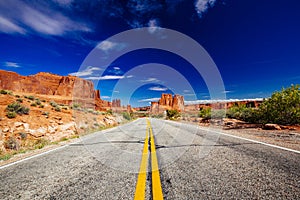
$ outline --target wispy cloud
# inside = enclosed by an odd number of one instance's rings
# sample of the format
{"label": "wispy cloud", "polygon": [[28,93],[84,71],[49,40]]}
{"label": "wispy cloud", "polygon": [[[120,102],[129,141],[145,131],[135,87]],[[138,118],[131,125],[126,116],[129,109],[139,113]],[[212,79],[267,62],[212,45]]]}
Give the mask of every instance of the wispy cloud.
{"label": "wispy cloud", "polygon": [[221,93],[227,94],[228,93],[232,93],[233,91],[226,90]]}
{"label": "wispy cloud", "polygon": [[159,23],[158,19],[151,19],[150,21],[149,19],[148,26],[149,28],[148,29],[151,34],[156,32],[159,28]]}
{"label": "wispy cloud", "polygon": [[17,68],[21,67],[19,63],[13,62],[4,62],[4,66],[9,67]]}
{"label": "wispy cloud", "polygon": [[95,73],[93,72],[96,71],[101,71],[102,69],[98,67],[94,67],[90,66],[85,69],[81,71],[77,72],[70,73],[69,75],[81,77],[84,76],[89,76]]}
{"label": "wispy cloud", "polygon": [[105,52],[107,52],[111,50],[121,50],[125,48],[126,46],[126,44],[122,43],[118,43],[106,40],[105,40],[101,42],[97,45],[97,48]]}
{"label": "wispy cloud", "polygon": [[169,88],[154,86],[156,87],[150,87],[149,90],[154,91],[167,91],[168,89]]}
{"label": "wispy cloud", "polygon": [[152,98],[142,99],[137,102],[152,102],[157,101],[161,98],[159,97],[155,97],[157,98]]}
{"label": "wispy cloud", "polygon": [[101,96],[102,99],[110,99],[112,97],[108,96]]}
{"label": "wispy cloud", "polygon": [[96,77],[98,76],[93,76],[85,78],[85,79],[90,80],[116,80],[125,78],[125,76],[111,75],[104,75],[106,76]]}
{"label": "wispy cloud", "polygon": [[214,6],[217,0],[196,0],[195,3],[195,8],[197,13],[200,18],[202,17],[204,13],[206,13],[209,8]]}
{"label": "wispy cloud", "polygon": [[127,75],[129,76],[126,76],[126,78],[133,78],[135,76],[131,75]]}
{"label": "wispy cloud", "polygon": [[20,34],[24,34],[27,32],[24,29],[11,20],[8,19],[1,16],[0,17],[0,31],[8,34],[12,34],[16,33]]}
{"label": "wispy cloud", "polygon": [[144,80],[140,80],[140,82],[146,82],[144,83],[149,82],[158,82],[160,81],[156,78],[148,78]]}
{"label": "wispy cloud", "polygon": [[[0,1],[0,14],[1,12],[0,21],[0,32],[11,34],[15,33],[26,34],[36,34],[48,36],[62,36],[68,34],[74,34],[74,32],[91,32],[92,30],[88,24],[86,23],[70,19],[69,17],[55,10],[55,8],[50,6],[50,2],[41,2],[27,3],[23,1]],[[65,1],[66,4],[70,2]],[[61,3],[64,1],[60,1]]]}

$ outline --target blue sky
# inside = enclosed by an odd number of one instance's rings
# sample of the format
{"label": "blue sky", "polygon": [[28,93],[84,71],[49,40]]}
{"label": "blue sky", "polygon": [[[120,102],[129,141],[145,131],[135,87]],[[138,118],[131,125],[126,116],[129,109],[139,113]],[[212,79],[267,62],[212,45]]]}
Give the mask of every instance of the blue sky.
{"label": "blue sky", "polygon": [[[157,99],[161,93],[169,92],[183,94],[186,100],[209,99],[211,97],[204,80],[197,75],[189,62],[172,53],[156,49],[142,49],[133,51],[121,56],[108,66],[101,66],[101,57],[95,64],[83,66],[84,61],[92,50],[97,46],[109,56],[111,49],[119,49],[126,48],[120,43],[112,43],[107,39],[121,32],[135,28],[150,27],[149,32],[155,32],[158,27],[171,29],[183,33],[199,43],[208,53],[216,65],[224,82],[226,97],[230,99],[236,99],[268,97],[274,91],[300,82],[300,1],[296,0],[241,0],[167,0],[163,1],[155,0],[131,0],[125,1],[109,0],[87,1],[81,0],[23,1],[12,0],[0,2],[0,69],[14,71],[24,75],[30,75],[41,71],[64,75],[73,74],[94,81],[96,88],[100,89],[102,98],[109,100],[113,98],[121,98],[136,106],[149,105],[149,101]],[[149,63],[159,63],[172,68],[186,79],[190,86],[171,78],[173,72],[161,69],[159,65],[147,65],[148,69],[152,67],[154,72],[160,73],[166,73],[158,79],[154,74],[148,73],[138,79],[136,74],[127,74],[136,67],[142,69],[133,72],[143,75],[143,65]],[[177,84],[169,87],[167,81],[173,81]],[[137,81],[139,87],[131,91],[133,86]]]}

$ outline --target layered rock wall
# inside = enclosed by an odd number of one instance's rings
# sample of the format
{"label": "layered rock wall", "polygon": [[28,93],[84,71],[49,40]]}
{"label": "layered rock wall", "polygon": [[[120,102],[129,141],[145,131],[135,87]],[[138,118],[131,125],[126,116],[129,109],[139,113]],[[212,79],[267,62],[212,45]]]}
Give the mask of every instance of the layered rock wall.
{"label": "layered rock wall", "polygon": [[177,95],[172,96],[172,94],[162,94],[161,97],[158,102],[151,102],[150,112],[154,114],[161,113],[165,111],[165,110],[172,109],[180,111],[184,111],[184,97],[180,95],[176,94]]}
{"label": "layered rock wall", "polygon": [[15,92],[28,93],[47,95],[55,95],[65,97],[69,97],[69,101],[65,99],[60,101],[71,103],[72,99],[89,107],[93,107],[98,110],[105,110],[110,107],[111,107],[111,103],[103,100],[100,97],[100,90],[94,90],[94,86],[93,82],[86,80],[73,76],[63,76],[47,73],[41,72],[37,74],[28,76],[23,76],[16,73],[8,71],[0,70],[0,89],[11,90]]}

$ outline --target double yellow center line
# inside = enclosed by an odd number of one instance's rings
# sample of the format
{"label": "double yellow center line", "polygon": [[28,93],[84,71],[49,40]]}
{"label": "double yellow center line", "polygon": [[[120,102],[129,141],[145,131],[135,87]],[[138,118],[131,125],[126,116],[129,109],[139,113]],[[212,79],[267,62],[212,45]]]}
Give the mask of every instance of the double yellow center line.
{"label": "double yellow center line", "polygon": [[146,183],[147,173],[148,158],[148,154],[149,136],[150,138],[151,165],[152,183],[152,199],[155,200],[162,200],[163,198],[162,188],[161,185],[160,176],[157,157],[156,152],[155,143],[151,125],[149,120],[147,118],[147,123],[146,136],[144,144],[142,158],[137,182],[134,200],[144,200],[145,198]]}

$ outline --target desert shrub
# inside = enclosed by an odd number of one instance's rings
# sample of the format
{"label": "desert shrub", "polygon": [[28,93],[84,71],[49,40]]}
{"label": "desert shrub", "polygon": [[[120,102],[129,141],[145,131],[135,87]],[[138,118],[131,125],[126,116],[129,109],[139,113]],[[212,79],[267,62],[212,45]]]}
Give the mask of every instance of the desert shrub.
{"label": "desert shrub", "polygon": [[30,106],[36,107],[38,105],[35,103],[31,103]]}
{"label": "desert shrub", "polygon": [[19,132],[18,134],[20,135],[21,139],[26,139],[27,137],[27,133],[23,132]]}
{"label": "desert shrub", "polygon": [[292,85],[291,87],[284,89],[284,87],[281,91],[277,92],[274,92],[271,97],[263,102],[259,108],[258,112],[261,117],[260,121],[261,123],[265,123],[288,124],[300,124],[300,94],[299,85]]}
{"label": "desert shrub", "polygon": [[42,115],[49,116],[49,112],[42,112]]}
{"label": "desert shrub", "polygon": [[112,109],[110,109],[106,111],[106,114],[112,115],[113,113]]}
{"label": "desert shrub", "polygon": [[71,107],[73,109],[77,109],[81,107],[82,106],[78,103],[73,103]]}
{"label": "desert shrub", "polygon": [[233,118],[248,122],[255,123],[259,123],[260,118],[259,113],[257,109],[248,107],[245,105],[235,105],[227,110],[226,116],[229,118]]}
{"label": "desert shrub", "polygon": [[211,108],[201,108],[199,112],[198,117],[200,117],[206,119],[210,119],[211,117]]}
{"label": "desert shrub", "polygon": [[30,95],[31,96],[27,96],[27,99],[32,100],[32,101],[35,100],[35,97]]}
{"label": "desert shrub", "polygon": [[12,91],[6,90],[0,90],[0,94],[4,94],[7,95],[5,94],[12,95],[13,94]]}
{"label": "desert shrub", "polygon": [[6,149],[17,150],[18,150],[20,146],[18,141],[13,137],[9,137],[9,139],[4,142],[4,146]]}
{"label": "desert shrub", "polygon": [[40,103],[39,108],[44,108],[44,106],[45,105],[41,104]]}
{"label": "desert shrub", "polygon": [[41,138],[42,139],[38,139],[35,143],[34,147],[36,148],[34,149],[40,149],[44,147],[45,145],[49,144],[49,141],[45,139]]}
{"label": "desert shrub", "polygon": [[41,105],[41,101],[38,99],[36,99],[35,102],[37,105]]}
{"label": "desert shrub", "polygon": [[9,119],[15,118],[17,114],[15,113],[17,112],[7,112],[6,115]]}
{"label": "desert shrub", "polygon": [[54,110],[58,112],[61,112],[61,108],[58,106],[56,106]]}
{"label": "desert shrub", "polygon": [[50,105],[53,107],[57,107],[59,105],[54,101],[50,101]]}
{"label": "desert shrub", "polygon": [[130,113],[126,112],[123,112],[122,114],[123,118],[129,121],[130,119],[131,121],[131,118]]}
{"label": "desert shrub", "polygon": [[40,101],[44,103],[47,101],[43,99],[43,100]]}
{"label": "desert shrub", "polygon": [[24,114],[28,114],[29,112],[29,108],[22,106],[19,102],[15,102],[13,103],[8,105],[6,109],[7,112],[15,112],[15,113],[20,115]]}
{"label": "desert shrub", "polygon": [[18,102],[21,103],[23,102],[23,99],[19,98],[15,100]]}
{"label": "desert shrub", "polygon": [[20,98],[20,95],[15,95],[16,98]]}
{"label": "desert shrub", "polygon": [[167,119],[174,120],[179,119],[181,115],[179,111],[177,110],[167,110],[166,109]]}

